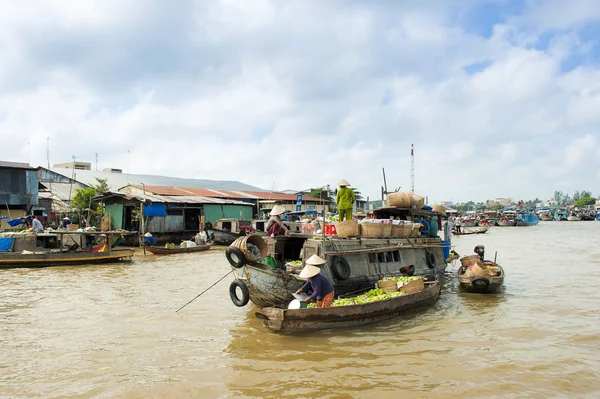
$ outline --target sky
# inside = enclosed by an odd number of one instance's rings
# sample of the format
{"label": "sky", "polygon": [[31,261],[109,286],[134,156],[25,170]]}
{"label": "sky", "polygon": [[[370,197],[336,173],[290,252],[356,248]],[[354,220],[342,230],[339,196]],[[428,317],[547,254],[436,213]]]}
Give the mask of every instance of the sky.
{"label": "sky", "polygon": [[343,178],[370,200],[380,199],[384,167],[388,191],[411,191],[412,177],[410,146],[414,145],[414,189],[431,203],[474,201],[508,197],[517,200],[550,199],[555,191],[567,193],[584,190],[600,196],[600,0],[525,0],[287,1],[248,0],[198,1],[179,0],[27,1],[0,0],[0,160],[43,166],[75,160],[92,163],[92,168],[121,168],[125,173],[221,180],[236,180],[268,190],[301,190],[329,185],[333,188]]}

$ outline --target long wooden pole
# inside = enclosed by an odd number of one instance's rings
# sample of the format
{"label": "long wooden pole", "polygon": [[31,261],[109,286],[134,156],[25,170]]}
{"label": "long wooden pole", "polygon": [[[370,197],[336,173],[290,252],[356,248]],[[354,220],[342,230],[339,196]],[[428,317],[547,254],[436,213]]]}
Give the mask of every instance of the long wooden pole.
{"label": "long wooden pole", "polygon": [[179,311],[192,302],[218,283],[234,271],[232,270],[226,274],[214,283],[209,287],[192,299],[175,311],[177,312]]}

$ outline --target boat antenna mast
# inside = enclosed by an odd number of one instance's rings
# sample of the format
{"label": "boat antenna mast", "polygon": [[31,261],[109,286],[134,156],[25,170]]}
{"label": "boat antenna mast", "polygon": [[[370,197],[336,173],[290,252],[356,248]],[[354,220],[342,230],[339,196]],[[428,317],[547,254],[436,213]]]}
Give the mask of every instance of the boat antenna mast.
{"label": "boat antenna mast", "polygon": [[414,151],[413,144],[411,144],[411,185],[411,190],[413,194],[415,192],[414,185]]}
{"label": "boat antenna mast", "polygon": [[385,171],[385,170],[382,166],[383,180],[384,185],[382,186],[381,187],[381,200],[384,201],[384,195],[386,195],[388,194],[387,187]]}

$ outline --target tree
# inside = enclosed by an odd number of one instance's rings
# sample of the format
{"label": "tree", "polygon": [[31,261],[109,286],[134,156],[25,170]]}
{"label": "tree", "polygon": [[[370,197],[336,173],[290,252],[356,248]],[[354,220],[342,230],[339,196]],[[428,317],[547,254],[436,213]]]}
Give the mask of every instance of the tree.
{"label": "tree", "polygon": [[580,193],[578,192],[580,191],[575,191],[573,197],[573,201],[578,201],[581,197]]}
{"label": "tree", "polygon": [[597,199],[590,196],[585,196],[587,197],[582,197],[576,201],[574,202],[574,206],[577,207],[586,207],[586,206],[595,204],[596,200]]}
{"label": "tree", "polygon": [[350,187],[354,193],[356,198],[356,200],[361,200],[363,199],[362,195],[360,191],[358,191],[358,189],[351,187]]}
{"label": "tree", "polygon": [[76,210],[80,214],[88,213],[88,216],[102,217],[104,213],[104,209],[102,205],[92,200],[95,196],[104,194],[110,190],[110,188],[107,183],[107,179],[102,179],[96,178],[98,185],[92,185],[87,188],[83,188],[76,189],[75,194],[71,201],[71,207]]}
{"label": "tree", "polygon": [[328,193],[326,188],[314,188],[310,191],[309,195],[316,198],[323,199],[330,199],[332,193],[330,192]]}

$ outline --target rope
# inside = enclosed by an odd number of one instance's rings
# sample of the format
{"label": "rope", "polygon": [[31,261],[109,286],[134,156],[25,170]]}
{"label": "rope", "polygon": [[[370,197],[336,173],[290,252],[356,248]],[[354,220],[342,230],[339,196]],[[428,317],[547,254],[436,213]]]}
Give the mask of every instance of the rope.
{"label": "rope", "polygon": [[178,309],[175,311],[177,312],[182,309],[189,304],[199,297],[211,288],[221,281],[226,277],[234,271],[232,270],[230,271],[218,280],[209,287],[195,297],[191,300],[182,306]]}

